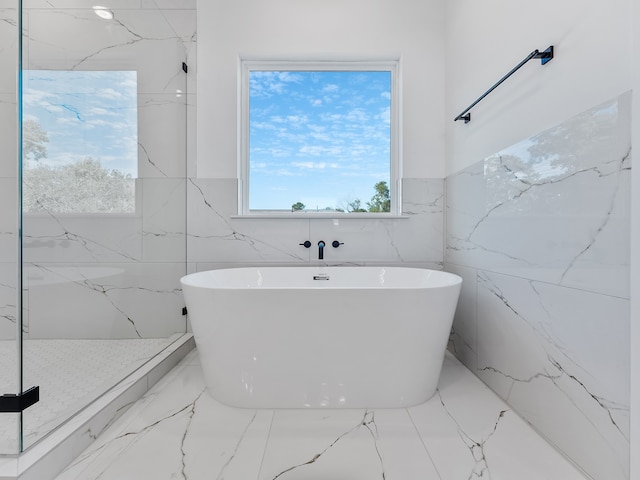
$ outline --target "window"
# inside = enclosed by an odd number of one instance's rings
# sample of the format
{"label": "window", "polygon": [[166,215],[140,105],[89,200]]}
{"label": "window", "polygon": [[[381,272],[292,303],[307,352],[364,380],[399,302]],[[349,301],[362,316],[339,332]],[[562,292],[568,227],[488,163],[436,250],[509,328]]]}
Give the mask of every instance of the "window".
{"label": "window", "polygon": [[398,125],[397,62],[347,62],[343,63],[265,62],[244,60],[242,64],[240,178],[242,187],[240,214],[256,214],[293,212],[320,213],[399,213],[399,160],[397,150]]}
{"label": "window", "polygon": [[104,71],[26,70],[24,74],[23,169],[24,186],[23,195],[24,211],[28,213],[135,213],[135,178],[137,174],[137,73],[133,71]]}

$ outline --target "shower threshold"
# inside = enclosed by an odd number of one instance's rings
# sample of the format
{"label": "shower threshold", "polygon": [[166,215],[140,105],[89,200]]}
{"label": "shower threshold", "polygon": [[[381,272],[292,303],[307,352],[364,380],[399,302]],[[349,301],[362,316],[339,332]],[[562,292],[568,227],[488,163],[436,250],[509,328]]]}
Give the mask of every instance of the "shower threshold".
{"label": "shower threshold", "polygon": [[[0,455],[0,480],[46,480],[54,477],[96,438],[100,432],[114,421],[189,352],[196,346],[192,334],[179,334],[168,339],[134,340],[39,340],[25,341],[24,353],[25,385],[30,381],[30,376],[40,384],[41,400],[24,412],[23,424],[24,452],[18,455]],[[0,419],[0,444],[15,434],[15,418]],[[119,372],[123,379],[110,388]],[[17,371],[2,367],[1,375]]]}

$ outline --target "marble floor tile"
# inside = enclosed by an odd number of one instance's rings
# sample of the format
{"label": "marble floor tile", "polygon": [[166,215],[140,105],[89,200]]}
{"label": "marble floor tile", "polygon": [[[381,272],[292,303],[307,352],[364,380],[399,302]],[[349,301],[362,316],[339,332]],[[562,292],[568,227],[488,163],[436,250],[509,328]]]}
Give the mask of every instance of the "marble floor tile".
{"label": "marble floor tile", "polygon": [[585,480],[578,470],[540,437],[503,402],[453,357],[447,354],[438,391],[433,398],[421,405],[405,409],[261,409],[257,410],[233,408],[217,403],[206,390],[195,350],[108,429],[55,480],[160,480],[165,479],[212,480],[365,480],[455,480],[478,479],[507,480]]}
{"label": "marble floor tile", "polygon": [[431,400],[421,405],[410,408],[409,412],[440,475],[443,480],[476,479],[507,480],[582,480],[586,478],[556,450],[536,433],[507,405],[465,367],[452,357],[446,356],[438,390]]}

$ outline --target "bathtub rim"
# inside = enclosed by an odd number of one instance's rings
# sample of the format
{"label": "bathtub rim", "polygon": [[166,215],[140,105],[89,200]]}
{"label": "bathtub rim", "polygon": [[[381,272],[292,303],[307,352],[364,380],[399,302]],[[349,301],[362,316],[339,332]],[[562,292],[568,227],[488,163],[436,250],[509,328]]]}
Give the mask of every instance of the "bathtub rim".
{"label": "bathtub rim", "polygon": [[[433,289],[453,287],[462,284],[463,278],[454,273],[430,268],[402,266],[372,265],[360,266],[329,266],[317,265],[279,266],[253,266],[227,267],[216,269],[208,269],[187,274],[180,278],[181,287],[212,289],[254,289],[258,290],[305,289],[388,289]],[[219,279],[212,278],[216,274],[223,275],[227,272],[233,271],[240,274],[265,270],[270,270],[282,272],[307,270],[309,274],[317,274],[332,273],[341,270],[345,271],[352,270],[379,270],[383,269],[398,273],[411,270],[414,275],[416,270],[424,275],[435,276],[439,282],[426,285],[408,282],[403,284],[389,285],[360,285],[356,284],[348,285],[337,285],[321,281],[306,285],[293,284],[281,285],[257,285],[226,283],[212,283]]]}

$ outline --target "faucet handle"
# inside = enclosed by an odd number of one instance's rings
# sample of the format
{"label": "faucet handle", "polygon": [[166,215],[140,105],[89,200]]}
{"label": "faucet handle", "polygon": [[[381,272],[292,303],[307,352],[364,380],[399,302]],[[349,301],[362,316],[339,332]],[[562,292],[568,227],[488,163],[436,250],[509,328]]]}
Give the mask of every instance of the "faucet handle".
{"label": "faucet handle", "polygon": [[311,246],[311,242],[308,240],[307,239],[304,243],[300,243],[299,245],[304,246],[306,248],[310,248]]}
{"label": "faucet handle", "polygon": [[332,243],[332,245],[334,248],[338,248],[339,246],[344,244],[344,242],[340,242],[336,240],[335,239]]}

